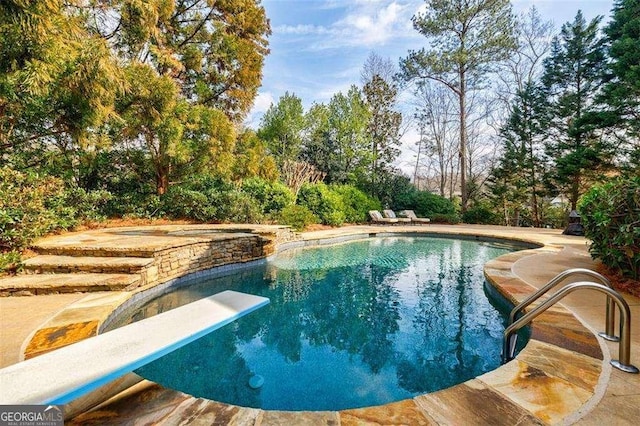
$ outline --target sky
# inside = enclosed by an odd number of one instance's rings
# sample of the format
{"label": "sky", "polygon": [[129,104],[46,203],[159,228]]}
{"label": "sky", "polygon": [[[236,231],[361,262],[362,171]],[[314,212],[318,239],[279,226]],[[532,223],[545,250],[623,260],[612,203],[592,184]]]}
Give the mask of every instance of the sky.
{"label": "sky", "polygon": [[[265,61],[262,84],[247,120],[249,127],[258,128],[263,113],[286,92],[292,93],[301,98],[306,111],[314,103],[327,103],[335,93],[347,91],[352,84],[361,85],[360,74],[364,63],[371,51],[398,64],[401,57],[407,56],[409,50],[416,50],[426,46],[426,38],[412,28],[411,17],[424,6],[424,0],[263,0],[262,3],[270,20],[272,31],[269,41],[270,52]],[[604,16],[604,21],[608,21],[614,0],[512,0],[514,13],[524,12],[534,5],[545,20],[553,21],[557,31],[566,22],[572,21],[580,9],[588,21],[599,15]]]}

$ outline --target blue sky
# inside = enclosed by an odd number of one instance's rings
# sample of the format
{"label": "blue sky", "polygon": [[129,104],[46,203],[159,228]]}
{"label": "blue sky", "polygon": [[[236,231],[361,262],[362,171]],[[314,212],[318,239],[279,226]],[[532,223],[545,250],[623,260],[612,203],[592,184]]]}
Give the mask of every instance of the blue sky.
{"label": "blue sky", "polygon": [[[373,51],[381,56],[390,58],[395,64],[411,49],[419,49],[425,45],[426,39],[411,27],[411,18],[424,4],[424,0],[262,0],[274,34],[270,38],[270,53],[265,62],[262,85],[247,123],[252,127],[258,127],[261,115],[287,91],[301,98],[306,110],[315,102],[328,102],[332,95],[340,91],[346,91],[352,83],[360,86],[360,72],[367,56]],[[534,5],[545,19],[553,21],[557,30],[567,21],[572,21],[580,8],[588,21],[598,15],[603,15],[607,21],[614,0],[512,0],[514,11],[519,13]]]}
{"label": "blue sky", "polygon": [[[265,61],[262,85],[246,123],[251,127],[258,129],[263,113],[287,91],[301,98],[306,112],[313,103],[327,103],[335,93],[347,91],[352,84],[361,85],[360,74],[365,60],[372,51],[396,64],[412,49],[420,49],[426,45],[426,38],[412,28],[411,17],[425,5],[424,0],[262,0],[271,23],[270,52]],[[535,5],[543,18],[553,22],[558,32],[563,24],[573,20],[578,10],[582,10],[585,19],[590,20],[599,15],[604,16],[604,22],[608,21],[614,0],[512,0],[514,12],[521,13]],[[418,130],[412,127],[406,129],[402,139],[401,154],[395,163],[404,173],[411,174],[415,163],[415,145],[419,138]],[[406,106],[399,105],[401,110],[411,109]]]}

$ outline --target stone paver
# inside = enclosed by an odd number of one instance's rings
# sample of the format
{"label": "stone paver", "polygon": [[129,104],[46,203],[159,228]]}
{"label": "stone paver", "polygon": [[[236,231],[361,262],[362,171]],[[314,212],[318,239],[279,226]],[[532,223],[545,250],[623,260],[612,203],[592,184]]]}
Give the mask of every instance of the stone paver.
{"label": "stone paver", "polygon": [[33,297],[0,297],[0,368],[14,364],[22,360],[22,345],[44,322],[69,305],[87,296],[81,293],[72,294],[48,295]]}
{"label": "stone paver", "polygon": [[[601,364],[598,360],[599,345],[593,336],[585,334],[579,350],[565,357],[554,349],[555,340],[572,340],[581,335],[580,324],[565,320],[560,307],[544,316],[534,330],[540,338],[535,337],[515,362],[466,384],[467,388],[453,388],[408,401],[357,410],[348,410],[339,413],[339,421],[344,424],[368,422],[379,423],[411,423],[412,418],[426,424],[457,422],[454,407],[435,409],[445,401],[456,402],[462,410],[474,413],[473,400],[482,418],[494,422],[493,411],[482,412],[479,405],[496,404],[512,414],[494,424],[515,424],[504,419],[530,424],[580,421],[579,424],[627,424],[640,416],[640,376],[609,370],[606,365],[601,376],[598,372]],[[359,234],[364,236],[389,232],[412,232],[505,238],[538,243],[545,248],[506,255],[486,268],[487,274],[499,282],[498,287],[516,300],[521,300],[537,286],[542,285],[557,272],[572,267],[595,267],[586,250],[586,239],[578,237],[563,236],[556,230],[494,227],[467,225],[426,225],[422,226],[358,226],[303,233],[300,238],[308,241]],[[136,400],[135,409],[128,405],[78,417],[80,424],[93,421],[97,424],[117,412],[120,420],[127,421],[144,418],[202,421],[206,418],[229,419],[220,423],[272,424],[292,420],[287,415],[239,408],[192,398],[178,392],[161,390],[167,408],[179,406],[179,410],[164,411],[158,402],[150,406],[145,402],[154,398],[149,392],[160,392],[156,386],[147,391],[135,392],[126,397]],[[189,243],[201,241],[203,230],[207,238],[219,231],[250,232],[267,235],[272,229],[259,226],[240,227],[229,225],[216,230],[217,226],[176,226],[133,228],[58,236],[40,244],[55,253],[57,245],[68,248],[74,245],[110,251],[116,256],[124,246],[130,253],[162,250],[178,241]],[[573,312],[593,331],[601,330],[604,319],[604,298],[584,292],[573,294],[562,303]],[[639,333],[640,304],[636,298],[626,298],[632,306],[634,320],[632,361],[637,367],[640,363]],[[16,298],[23,309],[28,310],[38,303],[40,296]],[[92,309],[101,313],[95,317],[104,318],[105,312],[121,303],[120,299],[104,305],[97,304]],[[335,424],[333,414],[311,414],[305,418]],[[2,339],[0,346],[9,353],[19,351],[21,346]],[[605,362],[610,354],[617,354],[617,344],[605,343]],[[77,315],[58,313],[49,325]],[[555,331],[555,327],[563,327],[569,325],[565,337]],[[25,336],[33,334],[33,325],[25,324]],[[81,300],[72,311],[82,315]],[[567,368],[560,367],[568,360]],[[51,315],[59,309],[51,309]]]}

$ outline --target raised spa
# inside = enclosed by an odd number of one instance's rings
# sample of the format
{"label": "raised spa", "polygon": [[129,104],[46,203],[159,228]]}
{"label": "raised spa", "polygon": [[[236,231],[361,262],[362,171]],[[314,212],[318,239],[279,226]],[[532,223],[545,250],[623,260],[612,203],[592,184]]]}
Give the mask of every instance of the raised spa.
{"label": "raised spa", "polygon": [[387,237],[366,239],[329,246],[286,251],[265,264],[249,268],[233,275],[201,281],[166,294],[145,305],[132,319],[155,314],[224,290],[230,289],[270,297],[270,305],[216,331],[136,371],[140,375],[164,386],[193,395],[240,406],[279,410],[335,410],[383,404],[456,385],[499,366],[501,342],[506,316],[497,309],[497,301],[488,296],[482,270],[486,261],[518,248],[493,243],[440,238],[414,237]]}

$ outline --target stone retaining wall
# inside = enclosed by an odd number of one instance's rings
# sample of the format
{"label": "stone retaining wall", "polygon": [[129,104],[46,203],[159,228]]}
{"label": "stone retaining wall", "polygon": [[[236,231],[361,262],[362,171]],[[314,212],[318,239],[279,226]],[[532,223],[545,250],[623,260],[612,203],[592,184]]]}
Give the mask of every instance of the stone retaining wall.
{"label": "stone retaining wall", "polygon": [[159,284],[192,273],[228,264],[241,263],[266,257],[272,249],[269,239],[256,235],[244,235],[242,236],[232,236],[226,239],[193,244],[182,247],[164,250],[156,253],[154,263],[143,271],[142,285],[151,284]]}

